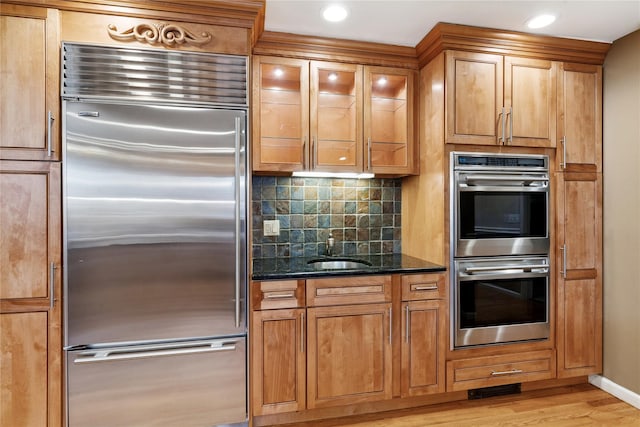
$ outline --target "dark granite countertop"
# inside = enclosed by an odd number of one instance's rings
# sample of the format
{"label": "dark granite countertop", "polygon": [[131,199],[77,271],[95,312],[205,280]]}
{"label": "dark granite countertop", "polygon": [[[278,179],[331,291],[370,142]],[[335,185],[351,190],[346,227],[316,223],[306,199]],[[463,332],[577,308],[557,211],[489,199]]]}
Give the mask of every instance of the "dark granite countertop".
{"label": "dark granite countertop", "polygon": [[[252,280],[290,279],[358,275],[437,272],[446,271],[445,267],[428,261],[402,254],[391,254],[389,255],[379,255],[344,257],[339,256],[329,257],[304,257],[282,258],[259,258],[253,260],[253,269]],[[307,262],[320,259],[325,260],[362,260],[371,265],[364,264],[360,267],[345,269],[317,269]]]}

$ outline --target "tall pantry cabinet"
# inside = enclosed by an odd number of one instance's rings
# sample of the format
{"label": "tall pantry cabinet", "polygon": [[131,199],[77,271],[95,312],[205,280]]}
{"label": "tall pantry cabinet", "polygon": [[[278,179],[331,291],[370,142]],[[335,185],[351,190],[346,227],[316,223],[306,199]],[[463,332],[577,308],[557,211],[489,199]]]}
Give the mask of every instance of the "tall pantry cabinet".
{"label": "tall pantry cabinet", "polygon": [[558,374],[560,378],[599,373],[602,369],[602,152],[602,71],[601,66],[563,63],[559,81],[558,112],[558,139],[562,145],[557,152],[556,195],[557,292],[557,330]]}
{"label": "tall pantry cabinet", "polygon": [[6,4],[0,4],[0,87],[2,94],[0,103],[0,224],[0,425],[60,426],[62,421],[62,380],[61,359],[62,355],[61,308],[61,200],[58,77],[59,71],[58,10]]}

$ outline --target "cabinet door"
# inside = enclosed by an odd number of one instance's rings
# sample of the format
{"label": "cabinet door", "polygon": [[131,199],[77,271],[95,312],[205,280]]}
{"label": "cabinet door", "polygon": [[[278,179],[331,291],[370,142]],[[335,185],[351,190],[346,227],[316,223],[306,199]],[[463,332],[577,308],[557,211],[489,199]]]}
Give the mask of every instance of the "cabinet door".
{"label": "cabinet door", "polygon": [[384,303],[311,308],[307,310],[308,318],[307,405],[309,409],[351,404],[392,398],[391,303]]}
{"label": "cabinet door", "polygon": [[414,89],[415,73],[411,70],[407,70],[378,67],[365,67],[365,100],[364,119],[366,148],[365,155],[366,162],[365,167],[367,171],[375,173],[406,174],[416,173],[416,166],[414,132]]}
{"label": "cabinet door", "polygon": [[0,94],[0,159],[29,160],[60,160],[59,115],[59,70],[58,10],[2,4],[0,8]]}
{"label": "cabinet door", "polygon": [[561,67],[558,89],[558,139],[562,144],[562,152],[557,155],[559,169],[580,172],[602,172],[602,70],[601,66],[564,63]]}
{"label": "cabinet door", "polygon": [[282,309],[277,310],[253,311],[252,316],[253,320],[251,336],[252,344],[252,407],[254,415],[264,415],[284,412],[299,411],[305,409],[305,368],[306,354],[304,309]]}
{"label": "cabinet door", "polygon": [[310,106],[311,160],[309,169],[320,171],[351,172],[361,172],[363,163],[362,122],[362,65],[342,64],[312,61],[310,65]]}
{"label": "cabinet door", "polygon": [[306,169],[309,163],[308,151],[309,141],[309,62],[304,60],[255,56],[253,63],[253,171],[298,171]]}
{"label": "cabinet door", "polygon": [[560,246],[558,252],[558,279],[557,283],[558,305],[557,328],[558,346],[558,377],[568,377],[600,373],[602,369],[602,175],[594,173],[574,173],[566,172],[559,175],[558,206],[558,239]]}
{"label": "cabinet door", "polygon": [[505,145],[551,148],[556,146],[556,80],[558,64],[551,61],[523,58],[505,57],[504,88],[504,105],[507,110],[506,123],[507,127]]}
{"label": "cabinet door", "polygon": [[501,124],[503,119],[503,57],[498,55],[464,52],[446,51],[446,113],[445,117],[446,143],[486,145],[495,145],[500,143],[504,134]]}
{"label": "cabinet door", "polygon": [[61,372],[61,267],[60,164],[47,162],[0,161],[0,192],[2,199],[0,211],[0,304],[0,384],[3,398],[0,407],[0,425],[46,426],[51,427],[60,426],[62,421]]}
{"label": "cabinet door", "polygon": [[445,391],[445,355],[447,343],[445,320],[445,302],[437,300],[403,302],[402,325],[401,397],[416,396]]}

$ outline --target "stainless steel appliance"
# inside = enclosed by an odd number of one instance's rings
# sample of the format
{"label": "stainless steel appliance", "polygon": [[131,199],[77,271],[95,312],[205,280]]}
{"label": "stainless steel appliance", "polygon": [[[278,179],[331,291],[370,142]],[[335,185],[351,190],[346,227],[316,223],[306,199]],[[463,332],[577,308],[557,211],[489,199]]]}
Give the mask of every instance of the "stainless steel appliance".
{"label": "stainless steel appliance", "polygon": [[465,153],[453,152],[451,156],[452,205],[451,210],[453,215],[451,225],[453,256],[458,257],[509,255],[547,254],[549,250],[549,173],[547,156],[490,154],[482,153]]}
{"label": "stainless steel appliance", "polygon": [[452,297],[451,303],[453,348],[481,345],[502,344],[549,338],[550,329],[549,258],[549,165],[547,156],[536,155],[451,152],[451,190],[450,246]]}
{"label": "stainless steel appliance", "polygon": [[247,58],[145,49],[127,49],[64,43],[63,48],[63,175],[65,248],[65,339],[67,406],[67,426],[182,426],[247,425],[246,291],[247,287],[246,243],[246,174]]}
{"label": "stainless steel appliance", "polygon": [[500,257],[465,259],[459,259],[454,262],[454,278],[453,298],[455,302],[454,315],[454,347],[505,343],[528,340],[545,339],[549,337],[550,324],[549,319],[549,257]]}

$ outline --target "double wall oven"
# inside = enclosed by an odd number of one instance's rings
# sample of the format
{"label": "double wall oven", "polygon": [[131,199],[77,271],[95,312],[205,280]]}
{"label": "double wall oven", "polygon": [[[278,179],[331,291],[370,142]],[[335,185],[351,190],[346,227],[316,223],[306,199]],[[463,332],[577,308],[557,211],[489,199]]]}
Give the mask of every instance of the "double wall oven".
{"label": "double wall oven", "polygon": [[547,156],[452,152],[451,157],[451,213],[452,307],[452,331],[454,348],[482,345],[502,344],[549,338],[550,329],[549,200],[549,165]]}

